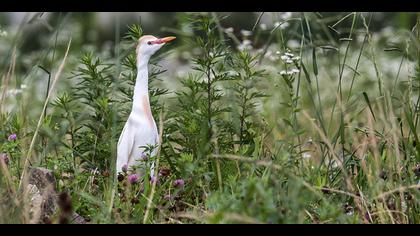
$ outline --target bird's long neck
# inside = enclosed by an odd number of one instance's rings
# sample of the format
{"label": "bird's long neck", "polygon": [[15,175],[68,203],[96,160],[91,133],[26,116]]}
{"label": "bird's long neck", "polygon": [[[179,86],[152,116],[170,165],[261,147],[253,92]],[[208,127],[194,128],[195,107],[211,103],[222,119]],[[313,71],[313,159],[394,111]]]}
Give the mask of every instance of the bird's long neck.
{"label": "bird's long neck", "polygon": [[132,111],[133,114],[138,115],[145,116],[151,123],[153,119],[151,115],[148,86],[148,65],[149,57],[139,57],[137,65],[137,76],[134,91]]}

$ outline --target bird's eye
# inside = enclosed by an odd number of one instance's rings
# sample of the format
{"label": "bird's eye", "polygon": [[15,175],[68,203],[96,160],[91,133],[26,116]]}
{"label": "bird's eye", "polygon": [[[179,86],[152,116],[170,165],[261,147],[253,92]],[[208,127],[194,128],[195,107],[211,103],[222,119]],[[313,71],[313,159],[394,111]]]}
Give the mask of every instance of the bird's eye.
{"label": "bird's eye", "polygon": [[147,42],[148,45],[152,45],[152,42],[150,41]]}

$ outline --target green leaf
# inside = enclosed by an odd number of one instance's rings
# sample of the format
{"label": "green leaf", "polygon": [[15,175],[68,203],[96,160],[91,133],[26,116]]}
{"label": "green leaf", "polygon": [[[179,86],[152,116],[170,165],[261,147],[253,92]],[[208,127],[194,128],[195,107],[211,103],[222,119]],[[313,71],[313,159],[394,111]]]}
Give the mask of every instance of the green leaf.
{"label": "green leaf", "polygon": [[363,95],[366,102],[375,121],[376,121],[376,118],[371,105],[369,98],[366,92],[363,92]]}

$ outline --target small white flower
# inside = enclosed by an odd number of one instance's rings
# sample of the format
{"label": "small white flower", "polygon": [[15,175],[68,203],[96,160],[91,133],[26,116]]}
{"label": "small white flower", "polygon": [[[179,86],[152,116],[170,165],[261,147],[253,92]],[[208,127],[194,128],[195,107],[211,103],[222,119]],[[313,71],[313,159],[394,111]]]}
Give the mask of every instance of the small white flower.
{"label": "small white flower", "polygon": [[301,71],[297,69],[296,69],[292,69],[291,72],[295,74],[297,74]]}
{"label": "small white flower", "polygon": [[287,52],[283,55],[285,55],[291,58],[294,57],[294,54]]}
{"label": "small white flower", "polygon": [[225,33],[233,33],[234,31],[235,30],[231,27],[225,29]]}
{"label": "small white flower", "polygon": [[241,30],[241,34],[246,37],[248,37],[252,35],[252,31],[245,30]]}
{"label": "small white flower", "polygon": [[267,25],[263,23],[261,24],[260,25],[261,30],[266,30],[267,29]]}
{"label": "small white flower", "polygon": [[276,54],[279,55],[282,53],[280,51],[276,51]]}
{"label": "small white flower", "polygon": [[284,55],[283,55],[279,58],[281,58],[281,60],[285,61],[290,59],[288,56]]}
{"label": "small white flower", "polygon": [[282,70],[280,73],[280,75],[292,75],[296,74],[300,72],[298,69],[293,69],[286,71],[287,70]]}

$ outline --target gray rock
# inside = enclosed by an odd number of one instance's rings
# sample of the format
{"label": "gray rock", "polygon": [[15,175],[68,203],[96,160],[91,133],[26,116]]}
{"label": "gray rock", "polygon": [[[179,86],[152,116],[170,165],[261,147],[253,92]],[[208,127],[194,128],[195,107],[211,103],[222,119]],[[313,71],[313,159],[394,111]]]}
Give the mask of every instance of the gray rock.
{"label": "gray rock", "polygon": [[53,174],[50,170],[43,168],[35,167],[37,168],[29,168],[29,184],[28,186],[31,199],[31,203],[32,223],[41,223],[46,218],[50,218],[54,214],[57,209],[56,200],[57,202],[56,189],[56,182],[55,178]]}
{"label": "gray rock", "polygon": [[[56,180],[53,174],[50,170],[44,168],[36,167],[31,167],[29,170],[29,183],[26,190],[29,195],[31,202],[31,207],[30,212],[32,217],[31,218],[30,223],[43,223],[45,219],[50,219],[58,210],[56,187]],[[76,213],[73,213],[70,223],[83,224],[87,223],[85,219]]]}
{"label": "gray rock", "polygon": [[78,214],[74,212],[72,216],[71,223],[80,224],[86,224],[88,223],[83,217]]}

